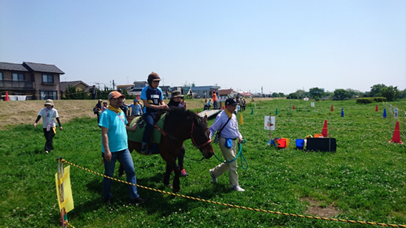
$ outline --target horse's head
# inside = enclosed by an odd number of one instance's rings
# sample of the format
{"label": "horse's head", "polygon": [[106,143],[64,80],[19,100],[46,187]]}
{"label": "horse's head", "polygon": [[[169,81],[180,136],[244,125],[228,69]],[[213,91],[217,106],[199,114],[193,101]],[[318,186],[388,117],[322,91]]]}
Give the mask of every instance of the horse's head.
{"label": "horse's head", "polygon": [[191,137],[193,144],[202,152],[203,156],[207,159],[213,156],[214,152],[213,148],[211,144],[210,133],[209,129],[208,128],[207,119],[206,115],[204,118],[197,116],[194,120],[192,124]]}

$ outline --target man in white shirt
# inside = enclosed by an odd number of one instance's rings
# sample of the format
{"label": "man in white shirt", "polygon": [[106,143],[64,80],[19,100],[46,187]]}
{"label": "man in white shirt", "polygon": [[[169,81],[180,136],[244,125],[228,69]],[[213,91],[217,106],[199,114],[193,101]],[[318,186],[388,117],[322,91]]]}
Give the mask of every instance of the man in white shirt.
{"label": "man in white shirt", "polygon": [[[217,116],[215,121],[211,127],[209,128],[210,132],[210,139],[216,131],[221,131],[221,135],[219,141],[219,146],[222,152],[223,156],[226,161],[231,161],[236,157],[237,145],[236,139],[240,144],[243,139],[241,134],[238,129],[238,122],[234,112],[237,106],[237,101],[233,98],[228,98],[225,102],[225,109]],[[238,182],[237,164],[236,160],[228,163],[222,163],[210,170],[210,175],[212,179],[212,182],[217,183],[217,178],[227,171],[228,171],[229,175],[229,180],[231,189],[237,191],[246,191],[242,188],[241,188]]]}

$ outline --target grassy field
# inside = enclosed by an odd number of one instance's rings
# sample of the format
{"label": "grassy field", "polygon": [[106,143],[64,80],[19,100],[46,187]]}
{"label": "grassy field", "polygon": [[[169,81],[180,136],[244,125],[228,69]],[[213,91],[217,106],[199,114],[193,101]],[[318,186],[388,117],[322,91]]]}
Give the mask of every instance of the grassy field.
{"label": "grassy field", "polygon": [[[392,136],[395,125],[394,118],[382,118],[384,104],[380,103],[365,105],[356,104],[354,100],[315,102],[315,107],[306,106],[304,101],[272,100],[261,100],[251,104],[243,114],[243,123],[239,128],[247,142],[242,150],[249,163],[248,169],[242,169],[239,161],[239,181],[246,192],[230,192],[227,174],[218,178],[219,184],[212,184],[208,170],[220,163],[214,158],[198,162],[185,158],[185,167],[190,176],[181,179],[181,194],[213,201],[279,212],[394,224],[406,224],[406,145],[388,143]],[[54,141],[55,150],[50,154],[43,154],[44,139],[42,129],[38,127],[34,129],[32,124],[43,102],[34,101],[28,102],[0,102],[0,122],[11,121],[1,126],[0,137],[0,181],[2,188],[0,192],[0,225],[6,227],[60,227],[54,179],[57,170],[56,158],[61,157],[75,164],[103,173],[104,168],[99,166],[101,159],[100,131],[91,110],[94,101],[56,101],[55,107],[59,110],[64,131],[58,131]],[[366,225],[301,218],[244,210],[182,198],[139,188],[140,195],[151,199],[147,204],[137,207],[129,206],[127,188],[123,183],[113,182],[114,205],[110,206],[102,204],[101,190],[101,177],[71,166],[71,180],[75,209],[68,214],[69,222],[76,227],[301,227],[362,227]],[[162,183],[164,163],[158,155],[144,156],[132,153],[139,185],[169,191]],[[328,121],[329,135],[337,139],[337,152],[303,152],[294,148],[294,139],[321,132],[324,120]],[[279,114],[276,118],[276,130],[272,132],[272,137],[284,137],[292,139],[288,149],[267,148],[268,132],[263,129],[264,116],[277,109]],[[405,141],[405,118],[406,100],[390,103],[402,111],[400,116],[401,138]],[[193,159],[201,159],[201,153],[187,140],[186,145],[187,156]],[[204,101],[198,100],[194,107],[190,101],[188,108],[201,108]],[[221,155],[217,145],[213,144],[216,154]],[[22,110],[12,117],[5,113],[14,112]],[[345,117],[339,116],[344,107]],[[15,108],[23,103],[25,109]],[[374,111],[377,104],[380,112]],[[389,103],[386,110],[389,116]],[[329,111],[333,104],[334,112]],[[295,110],[290,109],[295,104]]]}

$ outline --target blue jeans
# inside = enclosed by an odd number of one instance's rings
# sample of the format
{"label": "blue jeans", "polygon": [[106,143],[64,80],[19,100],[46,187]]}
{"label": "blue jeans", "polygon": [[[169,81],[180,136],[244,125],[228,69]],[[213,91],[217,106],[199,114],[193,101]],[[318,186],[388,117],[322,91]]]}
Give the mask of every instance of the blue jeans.
{"label": "blue jeans", "polygon": [[[102,155],[104,162],[105,170],[104,175],[111,177],[113,176],[116,160],[118,160],[124,169],[126,173],[127,178],[127,182],[134,183],[132,184],[137,184],[136,179],[135,171],[133,161],[130,153],[128,149],[124,149],[126,150],[116,152],[112,152],[112,157],[110,162],[107,162],[104,158],[104,152]],[[111,190],[111,186],[112,180],[108,178],[103,178],[103,196],[105,201],[113,197]],[[139,197],[137,191],[137,187],[133,185],[127,185],[130,198],[132,200]]]}
{"label": "blue jeans", "polygon": [[155,112],[149,113],[148,114],[147,112],[143,114],[143,116],[145,123],[146,123],[144,132],[142,140],[142,142],[147,143],[148,143],[150,137],[154,127],[154,118]]}

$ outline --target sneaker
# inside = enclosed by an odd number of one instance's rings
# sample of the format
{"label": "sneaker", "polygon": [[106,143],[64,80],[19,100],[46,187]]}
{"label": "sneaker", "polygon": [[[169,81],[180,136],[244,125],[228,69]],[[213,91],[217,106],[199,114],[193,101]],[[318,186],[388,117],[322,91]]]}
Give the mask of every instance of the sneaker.
{"label": "sneaker", "polygon": [[184,177],[188,176],[188,175],[185,170],[186,169],[182,169],[181,171],[181,175],[179,176]]}
{"label": "sneaker", "polygon": [[50,153],[48,152],[50,151],[45,151],[46,154]]}
{"label": "sneaker", "polygon": [[217,179],[214,175],[213,171],[211,169],[210,171],[210,175],[212,179],[213,184],[214,183],[217,183]]}
{"label": "sneaker", "polygon": [[246,190],[242,188],[238,185],[236,185],[230,189],[236,191],[240,192],[244,192]]}
{"label": "sneaker", "polygon": [[148,201],[148,199],[146,198],[141,198],[140,196],[130,201],[132,204],[142,204]]}

